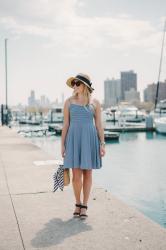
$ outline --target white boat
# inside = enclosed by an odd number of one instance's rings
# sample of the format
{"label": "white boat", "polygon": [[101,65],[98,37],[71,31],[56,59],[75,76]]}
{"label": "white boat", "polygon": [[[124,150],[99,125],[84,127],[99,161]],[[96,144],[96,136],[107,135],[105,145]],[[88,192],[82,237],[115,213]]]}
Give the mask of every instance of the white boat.
{"label": "white boat", "polygon": [[157,104],[156,109],[150,112],[150,114],[155,120],[155,118],[166,117],[166,99],[164,100],[162,100]]}
{"label": "white boat", "polygon": [[63,123],[63,107],[59,106],[55,106],[57,107],[54,107],[49,111],[47,119],[47,122],[52,123]]}
{"label": "white boat", "polygon": [[119,140],[120,133],[116,132],[104,131],[104,137],[105,141],[115,140]]}
{"label": "white boat", "polygon": [[124,105],[125,106],[120,106],[119,109],[119,122],[141,122],[145,120],[145,115],[134,106],[130,106]]}
{"label": "white boat", "polygon": [[104,110],[102,110],[102,121],[107,122],[116,122],[118,121],[120,112],[119,111],[118,106],[113,106],[110,108],[108,108]]}
{"label": "white boat", "polygon": [[113,118],[108,110],[102,110],[102,121],[105,122],[109,122],[113,120]]}
{"label": "white boat", "polygon": [[157,132],[161,133],[166,134],[166,117],[162,117],[160,118],[156,118],[154,121],[156,129]]}

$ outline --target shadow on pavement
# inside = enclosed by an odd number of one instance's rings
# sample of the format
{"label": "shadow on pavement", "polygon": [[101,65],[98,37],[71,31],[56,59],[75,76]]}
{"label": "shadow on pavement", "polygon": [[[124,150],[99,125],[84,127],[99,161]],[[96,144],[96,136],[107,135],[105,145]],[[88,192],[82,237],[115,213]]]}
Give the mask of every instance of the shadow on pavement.
{"label": "shadow on pavement", "polygon": [[32,246],[37,248],[40,247],[48,247],[53,245],[57,245],[61,243],[67,238],[80,233],[83,232],[92,230],[92,228],[89,224],[88,226],[85,221],[82,221],[78,218],[72,218],[66,221],[61,220],[63,219],[56,218],[54,219],[53,219],[46,224],[45,223],[45,228],[44,228],[37,233],[34,239],[31,240],[31,242]]}

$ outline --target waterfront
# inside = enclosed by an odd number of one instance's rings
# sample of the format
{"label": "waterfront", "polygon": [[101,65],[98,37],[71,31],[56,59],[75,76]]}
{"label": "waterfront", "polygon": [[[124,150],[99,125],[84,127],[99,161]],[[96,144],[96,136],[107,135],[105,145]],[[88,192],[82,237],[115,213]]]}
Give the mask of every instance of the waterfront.
{"label": "waterfront", "polygon": [[[110,250],[110,245],[112,249],[127,250],[149,249],[154,250],[159,249],[166,250],[166,229],[153,221],[133,207],[127,205],[127,203],[120,200],[111,192],[105,192],[105,189],[93,185],[91,195],[89,200],[88,215],[86,222],[72,218],[72,215],[75,202],[73,194],[72,184],[65,188],[63,192],[58,189],[56,193],[52,192],[53,185],[52,180],[53,173],[55,172],[55,166],[53,162],[48,164],[48,159],[55,159],[38,147],[34,145],[31,141],[20,136],[12,130],[5,127],[0,127],[0,163],[1,178],[0,201],[1,205],[0,210],[1,231],[0,236],[0,249],[8,250],[9,249],[48,249],[48,250],[59,249],[63,250],[68,249],[73,249],[79,245],[79,250],[92,249],[98,250],[103,249]],[[45,162],[46,164],[40,166],[35,164],[36,161]]]}
{"label": "waterfront", "polygon": [[[106,155],[103,159],[103,167],[99,170],[94,171],[94,182],[98,185],[105,188],[106,190],[110,191],[129,205],[132,205],[149,217],[164,227],[166,227],[166,179],[165,150],[166,136],[161,135],[154,132],[148,132],[146,133],[143,132],[139,133],[121,133],[119,142],[106,144]],[[60,136],[50,136],[48,137],[35,137],[31,138],[32,143],[36,144],[49,154],[57,158],[57,159],[61,159],[60,152]]]}

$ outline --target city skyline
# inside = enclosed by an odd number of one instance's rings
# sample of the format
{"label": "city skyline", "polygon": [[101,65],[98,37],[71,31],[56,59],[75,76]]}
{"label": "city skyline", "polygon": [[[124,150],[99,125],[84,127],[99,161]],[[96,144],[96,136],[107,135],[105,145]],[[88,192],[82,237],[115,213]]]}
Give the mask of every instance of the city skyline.
{"label": "city skyline", "polygon": [[40,96],[37,95],[37,97],[36,97],[36,93],[33,89],[32,91],[31,89],[30,94],[27,99],[27,101],[25,105],[30,106],[50,106],[50,105],[55,103],[59,104],[63,104],[64,102],[64,95],[62,92],[61,95],[59,97],[54,100],[50,100],[47,96],[43,94]]}
{"label": "city skyline", "polygon": [[[111,79],[107,78],[104,82],[104,98],[102,104],[106,107],[112,106],[116,105],[121,102],[128,102],[132,104],[133,101],[144,102],[150,102],[154,103],[156,95],[157,83],[152,83],[147,85],[143,90],[143,98],[141,101],[140,97],[140,93],[137,88],[137,84],[134,89],[133,85],[127,90],[125,90],[125,99],[122,95],[121,89],[122,91],[121,79],[117,79],[113,78]],[[60,96],[54,100],[50,100],[46,95],[42,94],[40,97],[38,94],[36,99],[36,94],[34,90],[30,90],[30,94],[27,98],[27,99],[26,103],[18,103],[12,106],[21,106],[19,105],[28,106],[50,106],[54,104],[63,105],[64,103],[64,93],[62,92]],[[158,101],[166,99],[166,80],[163,82],[160,81],[159,88]],[[128,71],[124,73],[129,73],[132,71]],[[131,72],[134,73],[136,72]]]}
{"label": "city skyline", "polygon": [[[119,102],[127,101],[128,100],[120,95],[121,91],[123,91],[119,89],[121,84],[121,79],[115,79],[114,77],[112,78],[108,78],[104,80],[103,87],[104,96],[102,102],[102,104],[106,104],[109,96],[109,101],[110,105],[114,105],[117,101]],[[43,93],[40,95],[37,94],[37,99],[36,97],[36,93],[34,89],[31,89],[27,98],[24,103],[19,102],[15,104],[11,104],[11,106],[17,106],[21,105],[26,106],[31,106],[29,102],[29,100],[31,97],[32,92],[34,92],[34,106],[40,106],[42,102],[43,97],[44,98],[43,102],[47,101],[48,106],[52,104],[52,103],[63,104],[65,99],[64,96],[64,92],[60,93],[59,92],[59,96],[54,98],[55,99],[50,100],[50,98],[44,94]],[[136,89],[132,88],[130,88],[128,89],[132,91],[134,90],[140,95],[142,95],[142,98],[139,97],[140,102],[148,101],[147,98],[145,96],[145,90],[147,93],[148,94],[147,90],[149,90],[149,96],[151,96],[153,91],[153,99],[152,97],[150,101],[150,102],[154,102],[156,93],[157,83],[155,83],[154,82],[146,85],[144,89],[143,89],[141,94],[139,90],[136,85]],[[165,91],[166,83],[166,78],[165,81],[160,81],[159,90],[159,100],[160,100],[164,99],[162,97],[163,95],[165,100],[166,96],[166,92],[163,93],[163,91]],[[111,96],[108,92],[111,90],[110,87],[107,87],[105,86],[106,82],[109,86],[111,81],[113,85],[114,84],[117,84],[117,87],[119,90],[115,90],[114,88],[116,87],[113,87]],[[114,96],[115,94],[115,99],[112,104],[112,96]],[[151,88],[151,86],[154,86],[153,89],[154,90],[149,89],[149,87]],[[131,71],[127,71],[124,73],[128,73],[132,71],[130,70]],[[106,92],[108,95],[108,97],[105,96]],[[119,94],[115,92],[120,91],[120,92]],[[118,100],[116,99],[117,97],[118,99]],[[127,94],[128,90],[126,93]],[[164,85],[164,89],[163,88]]]}
{"label": "city skyline", "polygon": [[[118,80],[121,71],[126,71],[133,70],[137,73],[138,79],[137,86],[143,98],[143,91],[147,85],[157,81],[160,54],[163,28],[165,16],[166,2],[162,0],[158,1],[151,1],[149,11],[145,11],[149,5],[148,1],[141,1],[132,3],[127,0],[122,0],[118,2],[114,0],[110,1],[106,0],[102,2],[97,0],[91,1],[71,0],[58,2],[47,0],[40,0],[37,2],[31,0],[22,2],[18,0],[11,1],[7,0],[0,1],[0,30],[1,34],[0,45],[0,83],[1,87],[0,96],[1,103],[5,103],[5,84],[4,61],[4,39],[8,37],[8,95],[9,105],[15,105],[19,103],[26,103],[27,97],[31,89],[34,89],[40,97],[44,93],[49,99],[54,100],[64,93],[65,98],[73,92],[65,83],[67,78],[75,75],[80,72],[86,73],[90,75],[95,89],[94,96],[103,102],[104,97],[104,83],[105,79],[114,77]],[[166,68],[164,59],[161,77],[161,81],[166,80]]]}

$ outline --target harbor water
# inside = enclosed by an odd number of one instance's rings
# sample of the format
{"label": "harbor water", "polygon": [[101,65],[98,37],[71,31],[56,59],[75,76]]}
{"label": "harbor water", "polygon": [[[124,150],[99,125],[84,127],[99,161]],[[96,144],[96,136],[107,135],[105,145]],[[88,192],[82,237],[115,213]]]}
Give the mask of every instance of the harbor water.
{"label": "harbor water", "polygon": [[[133,132],[129,133],[121,133],[120,136],[119,142],[106,143],[106,154],[104,158],[102,158],[103,165],[101,169],[93,171],[93,180],[95,184],[111,192],[119,198],[129,205],[133,206],[140,211],[162,226],[166,228],[166,160],[165,156],[166,142],[166,136],[152,132]],[[36,144],[49,154],[51,159],[52,156],[57,159],[61,159],[61,136],[43,136],[41,137],[32,137],[31,139],[32,143]]]}

